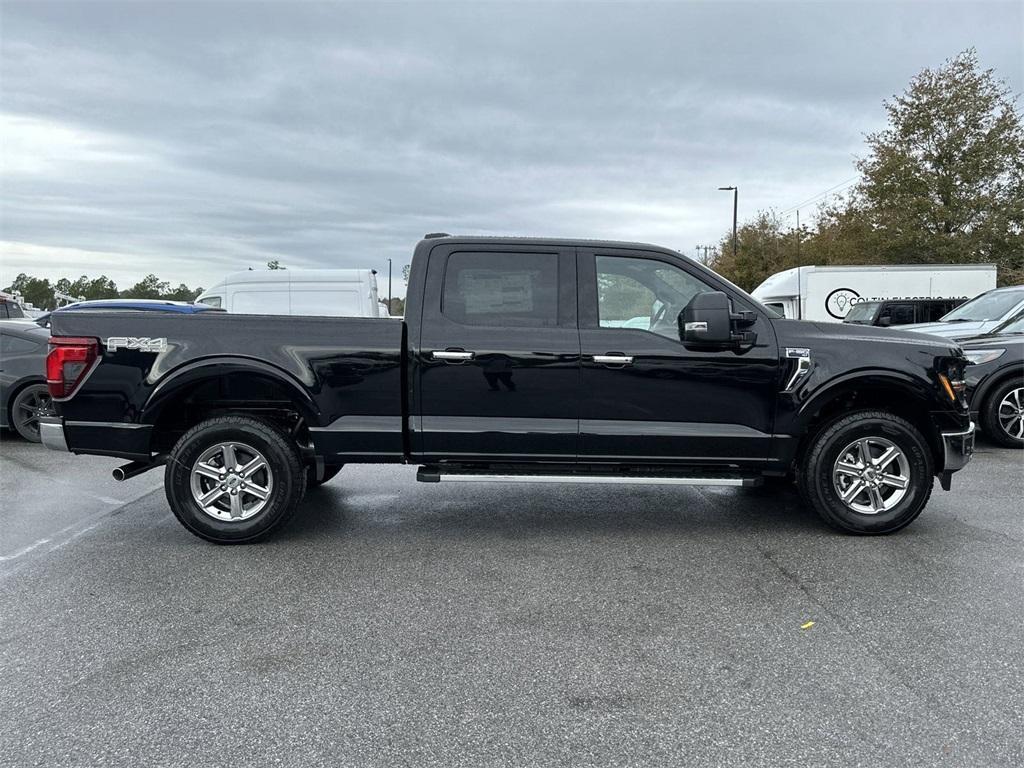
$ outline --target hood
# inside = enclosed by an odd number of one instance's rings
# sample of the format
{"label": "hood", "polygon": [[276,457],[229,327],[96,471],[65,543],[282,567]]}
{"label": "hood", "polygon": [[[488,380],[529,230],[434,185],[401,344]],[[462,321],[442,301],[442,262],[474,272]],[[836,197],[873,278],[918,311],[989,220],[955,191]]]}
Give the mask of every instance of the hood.
{"label": "hood", "polygon": [[1024,346],[1024,334],[1015,333],[1013,334],[988,334],[973,336],[959,341],[960,345],[965,349],[970,349],[992,347],[1020,347]]}
{"label": "hood", "polygon": [[937,354],[956,354],[957,343],[951,339],[939,337],[919,332],[909,332],[903,329],[911,326],[900,326],[892,328],[865,325],[791,320],[773,320],[782,343],[796,345],[800,339],[806,339],[807,345],[811,345],[814,341],[829,340],[840,342],[863,342],[869,344],[899,344],[933,352]]}
{"label": "hood", "polygon": [[899,328],[916,333],[933,335],[957,339],[976,335],[994,321],[968,321],[966,322],[938,322],[906,325]]}

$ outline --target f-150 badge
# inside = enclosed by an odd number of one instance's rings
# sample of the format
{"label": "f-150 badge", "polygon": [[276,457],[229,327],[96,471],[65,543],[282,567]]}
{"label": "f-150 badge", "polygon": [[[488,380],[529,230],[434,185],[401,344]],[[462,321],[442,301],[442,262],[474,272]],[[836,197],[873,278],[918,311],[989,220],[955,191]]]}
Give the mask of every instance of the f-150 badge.
{"label": "f-150 badge", "polygon": [[158,338],[140,337],[108,337],[106,346],[108,351],[114,352],[120,349],[136,350],[157,353],[165,351],[167,347],[167,339],[163,337]]}

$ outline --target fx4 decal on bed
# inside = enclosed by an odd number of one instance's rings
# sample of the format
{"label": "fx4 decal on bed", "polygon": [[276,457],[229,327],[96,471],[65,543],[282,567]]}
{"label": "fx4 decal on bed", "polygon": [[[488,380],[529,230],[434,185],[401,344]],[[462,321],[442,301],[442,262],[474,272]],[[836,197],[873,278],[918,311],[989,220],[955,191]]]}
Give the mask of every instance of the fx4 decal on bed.
{"label": "fx4 decal on bed", "polygon": [[162,352],[166,350],[167,346],[167,340],[163,337],[158,338],[140,337],[109,337],[106,344],[108,351],[113,352],[122,349],[137,350],[147,352]]}

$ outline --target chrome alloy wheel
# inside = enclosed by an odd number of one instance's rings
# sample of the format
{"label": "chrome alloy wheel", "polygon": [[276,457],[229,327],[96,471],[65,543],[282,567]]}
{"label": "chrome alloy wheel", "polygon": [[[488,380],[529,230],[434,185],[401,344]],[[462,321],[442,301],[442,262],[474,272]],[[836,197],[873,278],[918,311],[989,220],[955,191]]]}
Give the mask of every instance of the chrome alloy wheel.
{"label": "chrome alloy wheel", "polygon": [[1019,439],[1024,438],[1024,386],[1009,391],[999,404],[997,415],[1000,426],[1006,434],[1012,438]]}
{"label": "chrome alloy wheel", "polygon": [[225,442],[214,445],[202,453],[192,467],[190,477],[191,492],[196,503],[206,514],[218,520],[232,522],[247,520],[262,511],[268,502],[273,486],[273,476],[267,461],[260,452],[248,445],[236,442]]}
{"label": "chrome alloy wheel", "polygon": [[909,463],[903,451],[889,440],[879,437],[867,437],[853,441],[841,451],[833,469],[833,484],[843,503],[856,512],[869,515],[878,514],[892,509],[906,496],[910,483]]}

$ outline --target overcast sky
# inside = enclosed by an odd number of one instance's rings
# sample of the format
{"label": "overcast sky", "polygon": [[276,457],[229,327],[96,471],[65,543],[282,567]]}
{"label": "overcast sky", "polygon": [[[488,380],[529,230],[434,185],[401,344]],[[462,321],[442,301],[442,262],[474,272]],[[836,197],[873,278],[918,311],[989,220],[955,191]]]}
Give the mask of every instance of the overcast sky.
{"label": "overcast sky", "polygon": [[903,89],[913,74],[970,46],[1019,94],[1024,89],[1024,3],[944,3],[440,4],[48,3],[0,5],[2,189],[0,285],[22,271],[50,278],[105,273],[125,287],[151,271],[167,281],[209,286],[227,272],[279,259],[287,267],[385,267],[390,256],[398,273],[424,232],[596,237],[649,241],[692,253],[695,244],[714,243],[731,224],[731,197],[717,186],[740,185],[740,219],[767,208],[785,210],[854,177],[853,158],[863,152],[863,135],[884,124],[883,99]]}

